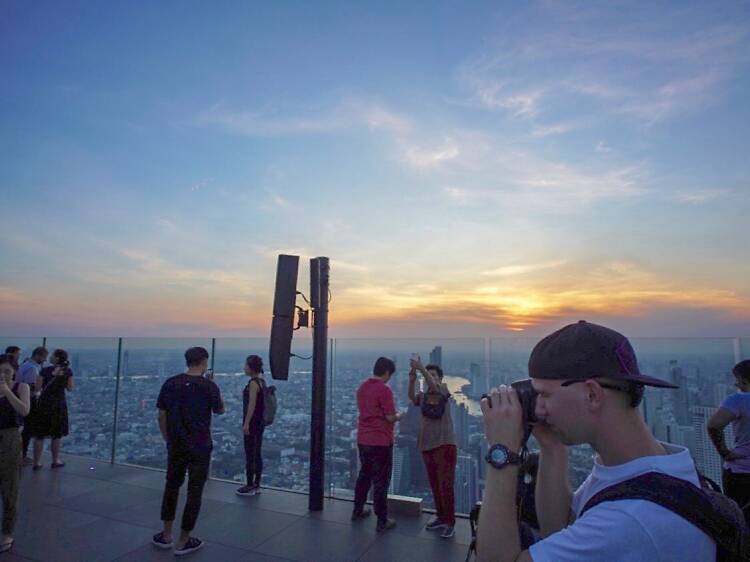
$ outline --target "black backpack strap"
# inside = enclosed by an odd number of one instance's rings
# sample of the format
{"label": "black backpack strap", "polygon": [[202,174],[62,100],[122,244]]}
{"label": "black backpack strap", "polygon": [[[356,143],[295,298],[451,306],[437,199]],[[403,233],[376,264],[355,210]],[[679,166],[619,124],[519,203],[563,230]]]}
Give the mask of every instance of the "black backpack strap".
{"label": "black backpack strap", "polygon": [[653,502],[671,511],[693,524],[714,540],[718,548],[731,552],[737,548],[739,530],[734,522],[719,512],[710,499],[706,492],[687,481],[661,473],[650,472],[603,489],[592,497],[585,505],[579,516],[600,503],[625,499],[638,499]]}

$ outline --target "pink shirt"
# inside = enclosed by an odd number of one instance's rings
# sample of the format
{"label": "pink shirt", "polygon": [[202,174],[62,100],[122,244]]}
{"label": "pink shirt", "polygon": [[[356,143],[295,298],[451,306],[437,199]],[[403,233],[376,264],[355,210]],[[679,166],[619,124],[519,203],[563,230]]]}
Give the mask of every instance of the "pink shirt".
{"label": "pink shirt", "polygon": [[363,445],[378,446],[391,446],[394,442],[394,423],[389,422],[385,419],[385,415],[395,415],[396,413],[393,394],[389,386],[376,377],[372,377],[361,384],[357,392],[357,401],[359,410],[358,427],[358,443]]}

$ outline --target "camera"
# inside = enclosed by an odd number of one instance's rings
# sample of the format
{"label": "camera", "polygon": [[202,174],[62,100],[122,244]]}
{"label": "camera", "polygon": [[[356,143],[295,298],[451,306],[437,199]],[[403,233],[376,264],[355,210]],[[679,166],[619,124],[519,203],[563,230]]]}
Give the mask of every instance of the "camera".
{"label": "camera", "polygon": [[[510,384],[516,390],[522,409],[522,415],[524,424],[533,424],[539,421],[535,414],[536,402],[538,394],[534,389],[531,383],[531,379],[524,379]],[[482,397],[488,400],[490,407],[492,407],[491,397],[485,393]]]}

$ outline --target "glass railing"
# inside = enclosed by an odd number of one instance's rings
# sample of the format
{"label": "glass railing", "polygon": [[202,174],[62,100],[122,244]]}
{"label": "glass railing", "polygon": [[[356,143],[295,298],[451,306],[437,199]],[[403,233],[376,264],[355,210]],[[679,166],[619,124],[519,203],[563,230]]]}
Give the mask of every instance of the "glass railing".
{"label": "glass railing", "polygon": [[[113,462],[163,469],[167,459],[157,423],[156,400],[165,378],[184,371],[184,350],[197,344],[211,351],[211,362],[226,405],[226,414],[213,420],[214,450],[211,469],[212,478],[243,482],[245,465],[242,432],[242,388],[248,383],[243,371],[245,356],[256,353],[266,360],[268,338],[31,338],[1,337],[0,346],[16,345],[22,348],[22,359],[43,342],[50,351],[60,347],[69,351],[76,387],[68,396],[70,435],[62,441],[65,452]],[[456,482],[456,511],[466,514],[482,493],[487,465],[482,459],[486,451],[478,398],[491,387],[528,377],[527,361],[537,338],[436,339],[336,339],[330,341],[327,397],[326,450],[326,494],[331,497],[351,499],[358,470],[356,389],[371,373],[374,360],[381,355],[393,358],[398,370],[391,382],[399,410],[408,412],[397,431],[391,493],[422,498],[427,509],[434,505],[417,441],[421,412],[408,404],[408,366],[411,353],[419,353],[425,363],[440,363],[454,397],[450,407],[459,448]],[[724,398],[735,391],[732,365],[750,354],[750,338],[654,339],[632,339],[643,372],[680,384],[680,390],[647,389],[641,409],[648,425],[658,439],[689,447],[700,471],[720,482],[721,463],[706,433],[705,424]],[[311,339],[295,340],[292,358],[289,381],[271,381],[277,388],[279,407],[275,423],[266,429],[264,440],[264,485],[307,493],[309,473],[311,363]],[[571,449],[570,474],[572,485],[578,485],[592,468],[592,450],[585,445]]]}
{"label": "glass railing", "polygon": [[458,445],[458,462],[456,474],[456,510],[466,514],[479,498],[478,450],[481,434],[478,403],[473,397],[482,394],[487,371],[487,348],[485,339],[336,339],[333,343],[334,355],[329,406],[331,413],[327,439],[327,469],[331,496],[352,499],[359,466],[356,439],[357,414],[356,393],[358,386],[371,375],[374,362],[380,356],[390,357],[396,363],[397,371],[390,383],[395,396],[397,409],[406,412],[404,419],[397,425],[390,493],[424,499],[422,506],[430,510],[434,505],[418,442],[421,415],[420,410],[408,403],[408,381],[409,361],[412,353],[418,353],[425,364],[434,363],[441,365],[445,375],[445,381],[455,398],[450,404]]}

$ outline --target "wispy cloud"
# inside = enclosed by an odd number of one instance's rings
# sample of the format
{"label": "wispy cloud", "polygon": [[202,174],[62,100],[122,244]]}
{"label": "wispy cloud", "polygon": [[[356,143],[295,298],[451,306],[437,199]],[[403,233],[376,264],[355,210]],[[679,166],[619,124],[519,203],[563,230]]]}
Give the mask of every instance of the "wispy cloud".
{"label": "wispy cloud", "polygon": [[559,267],[565,264],[566,261],[558,260],[532,264],[520,264],[504,266],[494,269],[481,272],[481,275],[486,276],[491,276],[504,277],[521,275]]}
{"label": "wispy cloud", "polygon": [[301,108],[295,113],[293,109],[274,107],[250,110],[228,108],[222,101],[198,116],[197,120],[198,124],[217,127],[229,132],[246,136],[269,137],[329,133],[360,127],[402,133],[411,129],[411,123],[408,118],[390,111],[379,103],[353,98],[344,98],[337,105],[327,108],[313,107]]}
{"label": "wispy cloud", "polygon": [[715,200],[723,197],[728,194],[728,190],[724,189],[708,189],[704,190],[699,190],[679,193],[675,195],[675,199],[680,203],[690,205],[698,205],[711,202]]}

